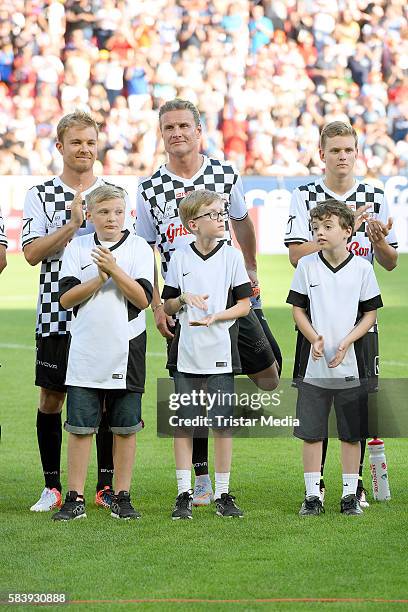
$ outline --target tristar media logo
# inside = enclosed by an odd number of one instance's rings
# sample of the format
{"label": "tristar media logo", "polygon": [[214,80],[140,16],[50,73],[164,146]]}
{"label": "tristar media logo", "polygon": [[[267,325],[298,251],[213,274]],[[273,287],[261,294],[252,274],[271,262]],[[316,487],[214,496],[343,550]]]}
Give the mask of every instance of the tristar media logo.
{"label": "tristar media logo", "polygon": [[169,243],[171,244],[173,243],[175,238],[179,236],[183,236],[191,234],[185,228],[182,224],[177,225],[176,227],[174,223],[170,223],[166,231],[166,236]]}
{"label": "tristar media logo", "polygon": [[354,240],[347,245],[347,250],[357,256],[360,256],[367,257],[370,251],[371,250],[367,247],[360,246],[359,242]]}

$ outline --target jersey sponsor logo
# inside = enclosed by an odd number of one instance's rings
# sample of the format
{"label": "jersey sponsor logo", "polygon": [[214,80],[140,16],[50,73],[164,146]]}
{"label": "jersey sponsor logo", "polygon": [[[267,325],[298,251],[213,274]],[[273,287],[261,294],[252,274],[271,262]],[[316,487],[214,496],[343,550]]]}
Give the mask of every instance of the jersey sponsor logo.
{"label": "jersey sponsor logo", "polygon": [[183,273],[182,276],[184,277],[191,273],[192,272],[185,272],[187,273]]}
{"label": "jersey sponsor logo", "polygon": [[81,266],[81,270],[83,270],[92,265],[92,263],[90,263],[84,266]]}
{"label": "jersey sponsor logo", "polygon": [[190,234],[182,224],[177,225],[176,227],[174,223],[170,223],[166,231],[166,236],[169,243],[172,244],[174,241],[176,237],[181,236],[189,235]]}
{"label": "jersey sponsor logo", "polygon": [[361,256],[365,257],[369,254],[370,250],[368,247],[360,246],[360,244],[358,241],[354,240],[347,245],[347,250],[357,256]]}
{"label": "jersey sponsor logo", "polygon": [[187,192],[179,190],[176,190],[175,193],[175,197],[176,199],[180,199],[184,198],[187,194]]}
{"label": "jersey sponsor logo", "polygon": [[310,289],[311,288],[316,287],[321,285],[319,284],[309,284]]}

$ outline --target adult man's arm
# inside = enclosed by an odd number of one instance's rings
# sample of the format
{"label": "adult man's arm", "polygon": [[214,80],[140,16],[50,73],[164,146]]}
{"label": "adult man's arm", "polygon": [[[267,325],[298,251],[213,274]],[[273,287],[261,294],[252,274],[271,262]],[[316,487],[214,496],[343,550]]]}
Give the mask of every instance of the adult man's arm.
{"label": "adult man's arm", "polygon": [[389,233],[392,228],[392,219],[390,218],[386,224],[378,220],[367,220],[367,234],[373,246],[374,254],[377,261],[383,268],[389,271],[393,270],[397,266],[398,254],[395,248],[388,243],[385,238]]}
{"label": "adult man's arm", "polygon": [[238,243],[244,256],[245,266],[249,277],[252,282],[258,282],[257,275],[256,248],[256,239],[255,230],[251,219],[248,214],[244,219],[237,220],[231,219],[232,226]]}
{"label": "adult man's arm", "polygon": [[[78,190],[71,204],[71,218],[69,222],[51,234],[44,236],[35,237],[32,241],[24,245],[24,228],[23,231],[23,250],[26,261],[31,265],[34,266],[44,259],[62,250],[73,237],[82,224],[84,218],[82,204],[82,193]],[[26,224],[31,222],[30,213],[25,211],[23,223]]]}

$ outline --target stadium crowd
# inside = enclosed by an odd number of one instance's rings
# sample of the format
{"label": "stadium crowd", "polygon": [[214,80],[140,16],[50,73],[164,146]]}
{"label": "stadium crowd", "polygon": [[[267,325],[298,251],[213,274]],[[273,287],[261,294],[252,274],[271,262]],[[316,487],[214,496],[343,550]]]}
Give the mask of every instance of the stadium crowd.
{"label": "stadium crowd", "polygon": [[56,125],[61,116],[78,108],[90,111],[101,126],[99,172],[109,174],[149,174],[166,158],[158,130],[157,108],[165,101],[178,96],[192,101],[202,111],[205,154],[231,159],[242,173],[282,176],[320,174],[322,167],[317,154],[320,127],[326,122],[350,119],[360,138],[360,154],[356,174],[408,174],[408,6],[404,0],[153,0],[2,0],[0,11],[0,174],[51,174],[60,172],[61,161],[54,145]]}

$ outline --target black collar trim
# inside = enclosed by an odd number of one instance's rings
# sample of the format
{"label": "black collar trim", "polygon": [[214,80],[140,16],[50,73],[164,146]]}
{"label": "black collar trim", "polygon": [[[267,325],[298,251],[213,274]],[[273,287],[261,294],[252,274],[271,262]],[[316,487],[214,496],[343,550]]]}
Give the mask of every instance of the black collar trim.
{"label": "black collar trim", "polygon": [[337,267],[333,267],[324,257],[321,251],[319,251],[318,254],[319,257],[324,264],[325,265],[334,273],[338,272],[339,271],[349,263],[354,256],[354,254],[353,253],[349,253],[348,257],[338,266]]}
{"label": "black collar trim", "polygon": [[[129,230],[125,229],[122,233],[123,234],[121,239],[111,247],[109,247],[109,250],[112,251],[119,247],[126,240],[129,235]],[[100,245],[101,245],[96,233],[95,232],[94,237],[95,244]]]}
{"label": "black collar trim", "polygon": [[212,251],[205,255],[203,254],[199,251],[198,250],[195,245],[195,242],[191,243],[190,244],[191,249],[195,252],[194,253],[204,261],[208,259],[217,253],[222,247],[226,241],[222,239]]}

